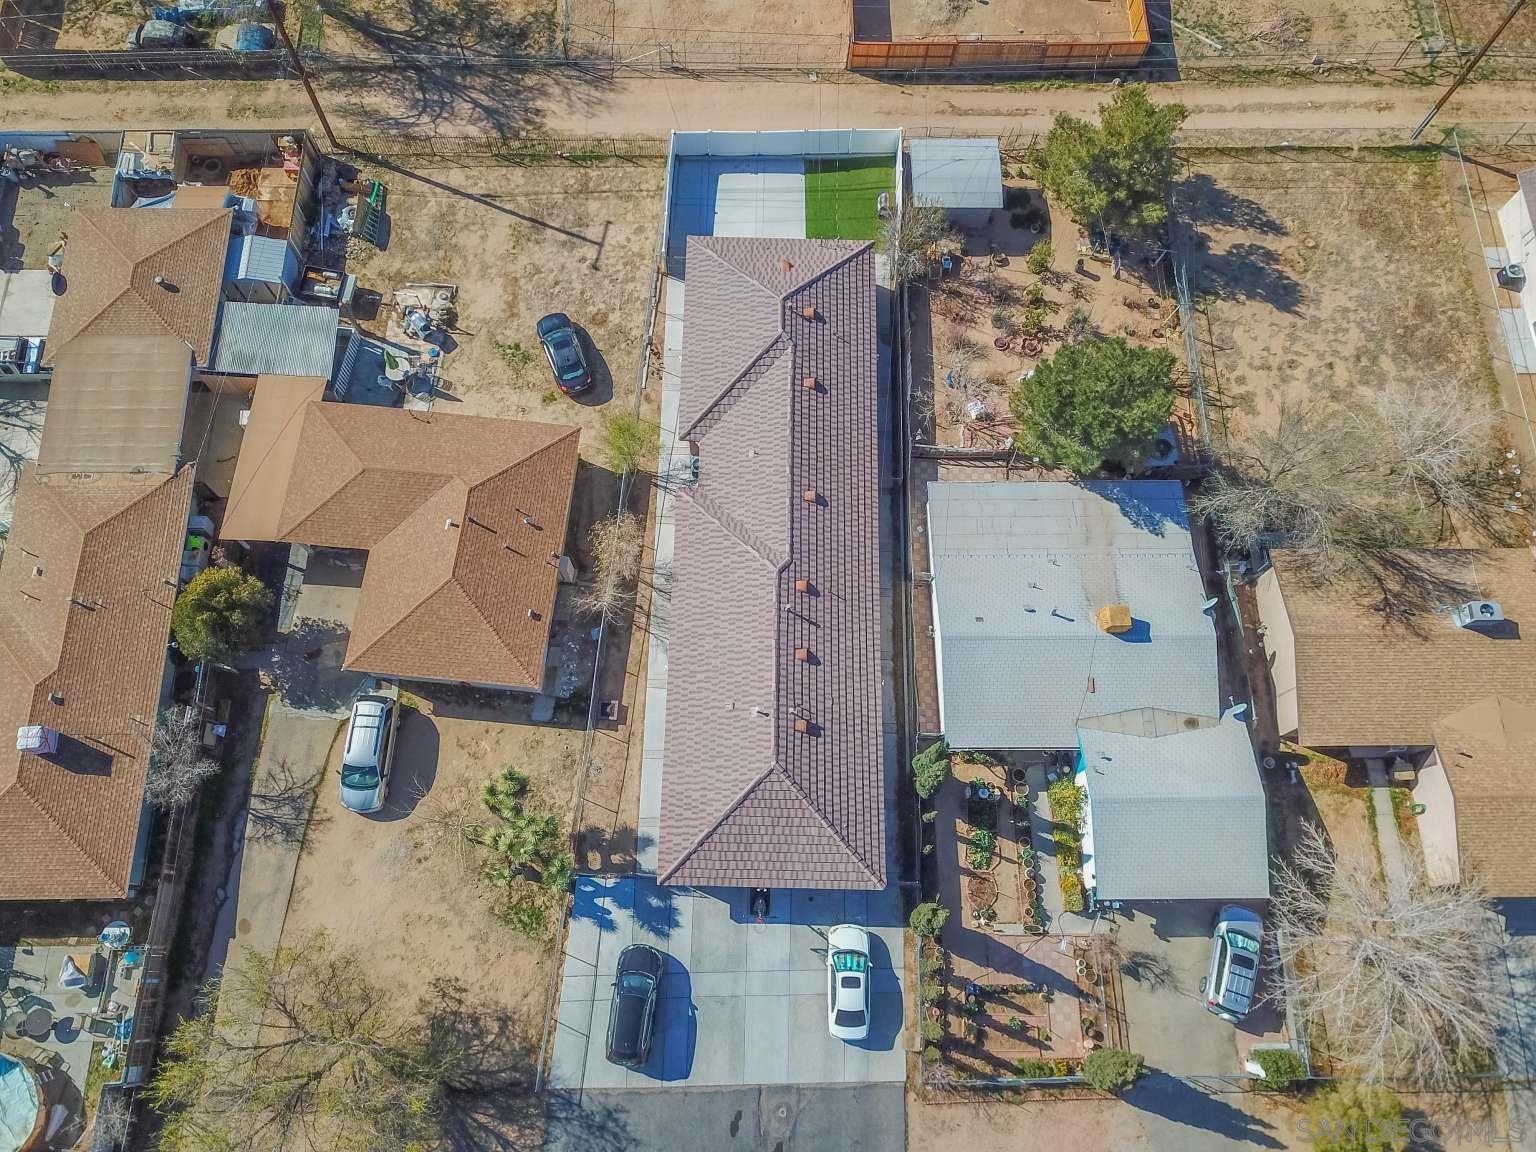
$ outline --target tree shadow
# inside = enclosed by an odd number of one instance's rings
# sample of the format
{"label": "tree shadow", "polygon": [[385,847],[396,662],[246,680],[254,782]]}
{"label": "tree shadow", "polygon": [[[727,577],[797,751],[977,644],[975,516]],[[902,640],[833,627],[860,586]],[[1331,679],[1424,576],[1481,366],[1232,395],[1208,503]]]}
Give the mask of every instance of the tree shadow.
{"label": "tree shadow", "polygon": [[1272,1125],[1239,1109],[1219,1097],[1202,1091],[1182,1079],[1154,1071],[1139,1080],[1122,1094],[1127,1103],[1144,1112],[1159,1116],[1171,1122],[1203,1130],[1252,1147],[1283,1149],[1284,1143],[1269,1133]]}
{"label": "tree shadow", "polygon": [[573,920],[582,920],[594,924],[600,933],[614,932],[617,926],[612,903],[616,889],[601,878],[578,874],[573,885],[573,901],[570,915]]}
{"label": "tree shadow", "polygon": [[672,890],[658,885],[652,878],[636,876],[634,884],[634,899],[633,916],[637,924],[647,932],[664,940],[670,937],[672,933],[681,924],[681,918],[674,901]]}
{"label": "tree shadow", "polygon": [[254,842],[296,845],[302,843],[308,827],[329,819],[329,814],[323,806],[314,803],[315,790],[325,772],[323,764],[304,774],[297,773],[286,758],[265,772],[258,766],[253,782],[247,809],[246,840]]}
{"label": "tree shadow", "polygon": [[1284,312],[1295,312],[1300,302],[1300,284],[1283,266],[1281,255],[1271,246],[1247,239],[1225,244],[1221,251],[1212,251],[1210,229],[1220,229],[1277,239],[1289,235],[1288,229],[1262,205],[1225,188],[1206,173],[1191,173],[1175,185],[1174,202],[1181,206],[1182,219],[1201,249],[1198,258],[1198,291],[1224,299],[1262,301]]}
{"label": "tree shadow", "polygon": [[631,1147],[628,1131],[611,1108],[577,1104],[557,1094],[538,1096],[532,1092],[539,1049],[505,1012],[484,1010],[470,1001],[466,988],[456,980],[438,979],[421,1003],[426,1020],[428,1058],[442,1061],[449,1071],[440,1101],[444,1147],[461,1152],[504,1152],[540,1147],[545,1124],[555,1119],[580,1131],[584,1148],[615,1152]]}
{"label": "tree shadow", "polygon": [[1166,956],[1143,950],[1135,950],[1126,954],[1120,961],[1118,967],[1122,976],[1142,984],[1155,991],[1178,991],[1177,975]]}

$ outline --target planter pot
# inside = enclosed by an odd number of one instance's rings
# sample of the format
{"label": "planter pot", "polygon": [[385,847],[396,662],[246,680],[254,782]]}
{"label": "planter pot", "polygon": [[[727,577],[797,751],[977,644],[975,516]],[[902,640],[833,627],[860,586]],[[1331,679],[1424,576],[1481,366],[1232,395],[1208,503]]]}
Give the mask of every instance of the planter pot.
{"label": "planter pot", "polygon": [[1010,769],[1010,778],[1016,785],[1023,785],[1027,784],[1027,769],[1020,767],[1014,767]]}
{"label": "planter pot", "polygon": [[993,339],[994,347],[1002,351],[1007,351],[1010,347],[1012,342],[1007,336],[1000,336]]}

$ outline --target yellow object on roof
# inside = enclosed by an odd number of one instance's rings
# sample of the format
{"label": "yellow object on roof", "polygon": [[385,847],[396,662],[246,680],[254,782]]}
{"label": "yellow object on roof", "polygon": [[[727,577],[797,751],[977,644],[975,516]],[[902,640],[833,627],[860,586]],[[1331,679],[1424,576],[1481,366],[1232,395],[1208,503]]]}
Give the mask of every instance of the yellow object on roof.
{"label": "yellow object on roof", "polygon": [[1132,626],[1132,618],[1128,604],[1120,603],[1101,607],[1097,612],[1096,617],[1098,626],[1105,632],[1111,634],[1119,634],[1130,630]]}

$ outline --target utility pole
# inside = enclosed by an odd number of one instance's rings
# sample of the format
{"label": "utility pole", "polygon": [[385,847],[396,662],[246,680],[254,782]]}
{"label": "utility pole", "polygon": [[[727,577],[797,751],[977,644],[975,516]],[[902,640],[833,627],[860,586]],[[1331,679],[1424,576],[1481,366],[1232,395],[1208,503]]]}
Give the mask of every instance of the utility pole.
{"label": "utility pole", "polygon": [[1417,142],[1421,135],[1434,118],[1490,50],[1516,16],[1527,4],[1530,0],[1513,0],[1508,11],[1502,21],[1462,70],[1450,86],[1434,105],[1415,129],[1410,138],[1410,142]]}
{"label": "utility pole", "polygon": [[268,13],[285,47],[314,112],[322,127],[331,150],[339,150],[340,145],[332,127],[321,106],[311,81],[279,11],[275,0],[265,0]]}

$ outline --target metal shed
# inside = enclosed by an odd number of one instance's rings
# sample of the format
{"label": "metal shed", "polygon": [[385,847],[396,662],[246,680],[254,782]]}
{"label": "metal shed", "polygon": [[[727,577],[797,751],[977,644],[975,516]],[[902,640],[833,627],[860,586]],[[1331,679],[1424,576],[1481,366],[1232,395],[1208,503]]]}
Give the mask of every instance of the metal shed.
{"label": "metal shed", "polygon": [[937,203],[951,210],[995,210],[1003,207],[1002,167],[998,138],[932,139],[917,138],[908,144],[913,195],[926,201]]}
{"label": "metal shed", "polygon": [[226,301],[223,306],[211,365],[213,372],[240,375],[274,375],[329,378],[335,361],[339,320],[337,309],[323,306]]}

